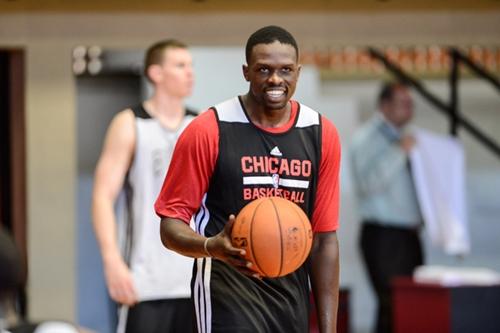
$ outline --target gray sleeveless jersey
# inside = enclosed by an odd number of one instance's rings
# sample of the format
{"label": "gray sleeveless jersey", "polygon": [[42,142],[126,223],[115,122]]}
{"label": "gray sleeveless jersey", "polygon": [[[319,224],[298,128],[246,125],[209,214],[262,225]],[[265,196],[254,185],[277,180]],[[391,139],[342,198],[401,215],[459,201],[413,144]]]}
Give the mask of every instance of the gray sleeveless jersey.
{"label": "gray sleeveless jersey", "polygon": [[186,298],[190,296],[190,281],[192,273],[193,259],[181,255],[167,249],[161,244],[159,228],[160,219],[155,213],[153,205],[161,189],[177,139],[184,129],[194,117],[195,113],[188,111],[179,128],[172,130],[162,127],[158,120],[151,117],[141,105],[133,109],[136,123],[136,145],[134,158],[126,180],[125,192],[127,212],[124,250],[127,261],[131,269],[136,289],[140,301],[173,298]]}

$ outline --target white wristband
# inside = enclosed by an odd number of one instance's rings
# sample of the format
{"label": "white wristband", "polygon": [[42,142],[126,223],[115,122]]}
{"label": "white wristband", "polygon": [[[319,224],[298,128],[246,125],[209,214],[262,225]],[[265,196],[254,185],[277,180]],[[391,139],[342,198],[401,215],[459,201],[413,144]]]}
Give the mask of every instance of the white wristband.
{"label": "white wristband", "polygon": [[207,237],[204,242],[204,249],[206,253],[209,257],[213,257],[212,256],[209,252],[207,247],[209,239],[211,238],[209,237]]}

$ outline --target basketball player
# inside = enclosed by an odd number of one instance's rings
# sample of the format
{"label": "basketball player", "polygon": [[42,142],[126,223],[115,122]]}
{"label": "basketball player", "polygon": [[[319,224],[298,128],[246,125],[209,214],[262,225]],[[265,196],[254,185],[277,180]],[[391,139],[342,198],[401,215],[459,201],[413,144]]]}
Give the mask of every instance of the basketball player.
{"label": "basketball player", "polygon": [[[165,251],[158,236],[159,220],[152,208],[155,199],[160,190],[177,138],[195,115],[184,107],[184,99],[191,93],[193,82],[192,58],[185,44],[175,40],[167,40],[156,43],[149,48],[145,57],[145,74],[154,87],[153,96],[138,106],[119,112],[111,122],[96,170],[93,197],[93,223],[102,255],[107,286],[112,299],[123,305],[119,316],[118,332],[188,332],[193,327],[189,283],[192,267],[192,259],[184,257],[172,251]],[[113,207],[121,188],[125,188],[127,207],[127,233],[125,250],[120,251],[117,241],[116,215]]]}
{"label": "basketball player", "polygon": [[[246,46],[246,65],[243,65],[243,77],[251,84],[247,93],[219,104],[197,117],[179,138],[162,191],[155,204],[156,213],[162,218],[160,235],[165,246],[187,256],[196,258],[192,283],[192,293],[195,304],[198,332],[308,332],[309,277],[318,310],[318,319],[321,332],[336,332],[339,266],[337,241],[340,149],[339,139],[335,127],[317,112],[291,99],[294,93],[301,68],[298,62],[298,48],[295,39],[288,31],[276,26],[267,26],[251,34]],[[246,204],[264,192],[289,198],[304,198],[296,201],[309,217],[314,234],[313,246],[308,262],[294,272],[281,278],[262,278],[251,271],[251,263],[244,259],[244,250],[231,246],[230,235],[235,215]],[[189,226],[189,219],[195,214],[196,233]],[[277,170],[270,163],[277,163],[284,166]],[[311,165],[310,173],[300,166]],[[278,177],[283,181],[273,182]]]}

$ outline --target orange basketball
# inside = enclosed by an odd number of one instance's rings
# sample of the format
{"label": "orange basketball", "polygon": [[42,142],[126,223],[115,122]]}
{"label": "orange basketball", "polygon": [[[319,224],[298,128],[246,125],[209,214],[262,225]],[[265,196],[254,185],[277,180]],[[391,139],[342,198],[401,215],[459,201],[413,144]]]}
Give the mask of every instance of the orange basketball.
{"label": "orange basketball", "polygon": [[286,275],[294,271],[302,265],[308,256],[312,245],[312,231],[309,220],[301,208],[291,201],[278,197],[262,197],[247,204],[237,215],[232,231],[232,245],[246,250],[246,259],[253,263],[252,269],[262,276],[269,277],[278,277]]}

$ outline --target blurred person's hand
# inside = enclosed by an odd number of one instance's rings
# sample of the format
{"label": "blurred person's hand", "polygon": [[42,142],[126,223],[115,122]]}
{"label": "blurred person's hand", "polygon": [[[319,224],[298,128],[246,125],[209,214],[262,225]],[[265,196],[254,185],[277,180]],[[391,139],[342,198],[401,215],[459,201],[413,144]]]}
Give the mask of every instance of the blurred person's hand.
{"label": "blurred person's hand", "polygon": [[402,136],[399,143],[401,148],[404,152],[408,154],[412,149],[415,146],[416,142],[415,138],[411,135],[410,135],[407,134]]}
{"label": "blurred person's hand", "polygon": [[110,296],[113,300],[121,304],[131,306],[137,303],[138,299],[131,273],[128,267],[121,257],[117,256],[107,261],[104,266],[106,282]]}

